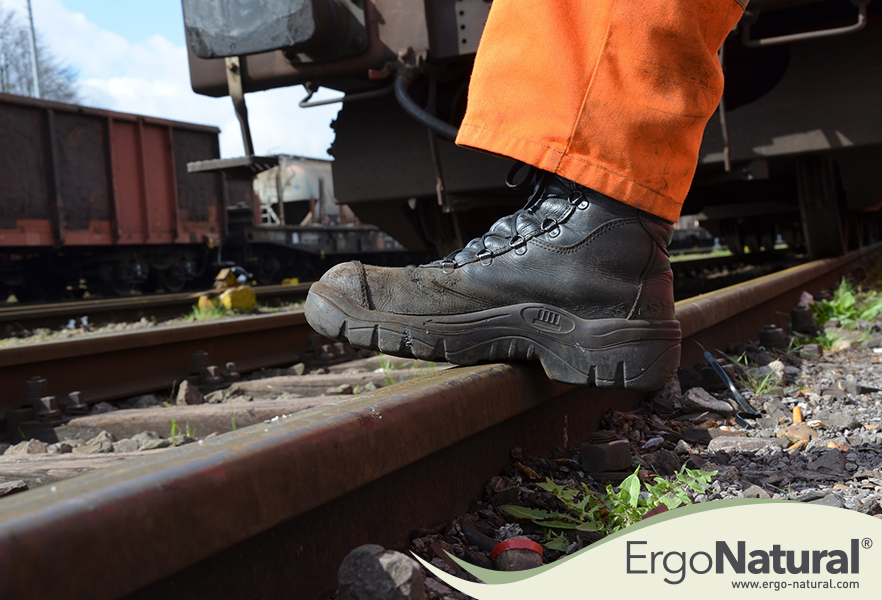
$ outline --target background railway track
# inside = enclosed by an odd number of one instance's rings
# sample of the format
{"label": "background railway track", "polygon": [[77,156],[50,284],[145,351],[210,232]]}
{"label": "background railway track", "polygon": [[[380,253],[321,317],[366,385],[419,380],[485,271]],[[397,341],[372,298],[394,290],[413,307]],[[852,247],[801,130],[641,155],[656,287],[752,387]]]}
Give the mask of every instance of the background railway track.
{"label": "background railway track", "polygon": [[[367,541],[403,548],[411,531],[428,523],[440,523],[463,511],[479,496],[485,480],[505,466],[510,448],[517,445],[532,453],[547,454],[551,448],[586,439],[605,409],[634,407],[640,395],[550,384],[537,366],[500,364],[454,369],[194,444],[11,497],[0,502],[0,556],[7,567],[0,572],[0,587],[14,597],[116,598],[269,597],[316,597],[333,589],[337,566],[347,551]],[[684,364],[695,360],[703,348],[719,348],[743,339],[790,309],[804,290],[819,291],[879,250],[875,247],[840,258],[818,261],[677,304],[684,335]],[[88,547],[88,561],[69,559]],[[45,577],[46,565],[52,565],[53,577]]]}
{"label": "background railway track", "polygon": [[[195,352],[207,352],[208,364],[223,367],[231,361],[241,373],[293,363],[300,359],[309,330],[302,317],[287,314],[246,316],[235,319],[93,335],[29,345],[0,348],[0,384],[7,392],[0,404],[0,419],[8,411],[19,409],[30,377],[43,377],[49,385],[41,394],[55,396],[64,402],[70,392],[79,391],[81,400],[88,404],[123,399],[140,394],[159,391],[168,392],[190,372]],[[0,323],[7,331],[61,326],[86,316],[90,324],[97,326],[112,322],[132,322],[144,318],[161,320],[179,317],[192,309],[196,295],[188,293],[20,306],[0,308]],[[674,263],[678,298],[717,289],[724,284],[750,279],[752,273],[774,271],[799,262],[804,258],[784,253],[764,253],[755,255],[702,258]],[[270,306],[304,299],[310,283],[291,286],[267,286],[256,288],[260,303]],[[710,269],[728,269],[734,270],[712,279],[703,279],[700,274]]]}
{"label": "background railway track", "polygon": [[[156,294],[119,298],[107,298],[90,300],[16,305],[0,307],[0,336],[10,337],[24,331],[32,331],[37,328],[62,328],[72,320],[76,323],[85,316],[91,326],[98,326],[110,323],[138,321],[143,318],[159,320],[177,318],[191,311],[200,294],[192,292],[172,294]],[[266,306],[275,306],[304,300],[309,289],[310,282],[294,285],[275,285],[254,287],[259,304]]]}

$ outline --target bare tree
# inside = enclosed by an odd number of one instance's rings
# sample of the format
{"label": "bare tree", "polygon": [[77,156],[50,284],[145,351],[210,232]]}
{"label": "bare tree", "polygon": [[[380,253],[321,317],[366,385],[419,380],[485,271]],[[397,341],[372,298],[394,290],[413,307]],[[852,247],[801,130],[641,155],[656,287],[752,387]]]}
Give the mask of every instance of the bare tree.
{"label": "bare tree", "polygon": [[[28,33],[28,27],[18,14],[0,5],[0,92],[33,97],[33,81]],[[36,38],[41,94],[44,99],[74,103],[80,101],[76,84],[78,72],[70,66],[63,63],[42,42],[38,32]]]}

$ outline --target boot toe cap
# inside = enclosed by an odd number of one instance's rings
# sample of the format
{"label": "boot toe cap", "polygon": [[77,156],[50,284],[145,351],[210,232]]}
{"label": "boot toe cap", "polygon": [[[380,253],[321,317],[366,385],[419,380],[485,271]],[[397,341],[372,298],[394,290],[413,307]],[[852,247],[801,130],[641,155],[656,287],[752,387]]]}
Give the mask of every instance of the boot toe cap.
{"label": "boot toe cap", "polygon": [[345,297],[365,308],[369,308],[367,283],[364,266],[360,262],[352,261],[334,266],[321,277],[319,283]]}

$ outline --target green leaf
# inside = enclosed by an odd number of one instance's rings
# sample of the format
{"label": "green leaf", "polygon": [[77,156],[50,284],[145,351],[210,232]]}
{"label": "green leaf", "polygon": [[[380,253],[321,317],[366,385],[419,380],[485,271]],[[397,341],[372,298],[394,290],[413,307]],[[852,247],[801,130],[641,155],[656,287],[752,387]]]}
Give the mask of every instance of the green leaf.
{"label": "green leaf", "polygon": [[583,523],[575,527],[576,530],[586,532],[594,532],[599,530],[598,526],[592,523]]}
{"label": "green leaf", "polygon": [[556,495],[563,500],[568,502],[575,498],[578,493],[576,490],[571,490],[564,489],[560,493]]}
{"label": "green leaf", "polygon": [[550,478],[546,478],[546,482],[541,482],[536,484],[539,488],[552,493],[557,493],[562,487],[553,482]]}
{"label": "green leaf", "polygon": [[620,489],[628,494],[627,502],[633,507],[636,507],[638,502],[641,484],[636,471],[627,477],[620,485]]}
{"label": "green leaf", "polygon": [[571,521],[567,520],[541,520],[543,521],[533,520],[536,524],[544,527],[560,529],[577,529],[578,522]]}
{"label": "green leaf", "polygon": [[556,550],[561,552],[565,552],[569,544],[568,540],[564,537],[558,537],[544,543],[544,546],[550,549]]}
{"label": "green leaf", "polygon": [[504,505],[499,507],[502,510],[517,518],[530,520],[539,519],[548,519],[555,518],[556,513],[552,513],[548,511],[515,505]]}

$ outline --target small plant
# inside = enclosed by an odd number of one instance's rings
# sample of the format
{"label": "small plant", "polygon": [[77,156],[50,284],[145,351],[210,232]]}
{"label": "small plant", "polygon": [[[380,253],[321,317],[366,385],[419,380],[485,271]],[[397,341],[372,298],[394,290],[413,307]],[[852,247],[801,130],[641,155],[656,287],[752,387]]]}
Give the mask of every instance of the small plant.
{"label": "small plant", "polygon": [[851,328],[859,321],[868,321],[873,320],[882,315],[882,295],[875,291],[861,292],[843,278],[838,288],[834,291],[832,299],[816,301],[811,305],[815,321],[820,328],[829,320],[837,320],[843,326]]}
{"label": "small plant", "polygon": [[231,431],[236,431],[237,427],[235,413],[231,412]]}
{"label": "small plant", "polygon": [[514,517],[529,520],[545,529],[546,546],[564,552],[569,541],[563,532],[570,530],[599,533],[605,536],[641,520],[645,514],[662,503],[670,509],[691,503],[687,490],[702,493],[716,472],[686,469],[684,465],[672,481],[656,476],[653,484],[641,482],[638,476],[639,468],[622,482],[617,490],[607,484],[605,493],[596,493],[583,483],[580,490],[560,485],[548,478],[537,486],[553,494],[566,508],[562,511],[550,511],[506,504],[500,508]]}
{"label": "small plant", "polygon": [[192,322],[193,321],[201,321],[221,318],[229,315],[233,312],[220,305],[215,305],[208,308],[203,308],[195,306],[191,312],[183,316],[183,320]]}
{"label": "small plant", "polygon": [[396,367],[390,357],[384,355],[378,356],[378,362],[383,373],[384,377],[384,381],[387,386],[395,383],[395,378],[388,373],[396,368]]}
{"label": "small plant", "polygon": [[196,436],[196,431],[194,425],[193,427],[189,421],[185,423],[185,428],[186,436],[190,438],[195,438]]}
{"label": "small plant", "polygon": [[741,387],[749,391],[755,396],[761,396],[770,392],[775,387],[783,384],[773,371],[763,374],[752,374],[746,354],[742,354],[739,358],[734,358],[727,356],[730,362],[739,367],[736,371],[736,377],[737,381]]}
{"label": "small plant", "polygon": [[843,330],[841,327],[835,334],[831,331],[825,330],[820,333],[814,338],[812,338],[812,342],[818,344],[824,352],[829,352],[840,342],[846,338],[841,334]]}

